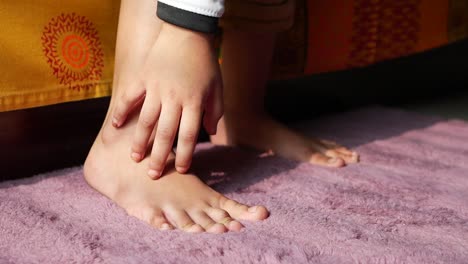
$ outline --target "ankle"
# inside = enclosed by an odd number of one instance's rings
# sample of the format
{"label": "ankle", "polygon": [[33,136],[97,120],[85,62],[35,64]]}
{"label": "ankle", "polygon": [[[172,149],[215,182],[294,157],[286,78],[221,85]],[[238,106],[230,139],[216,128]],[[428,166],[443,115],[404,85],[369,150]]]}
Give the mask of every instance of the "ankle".
{"label": "ankle", "polygon": [[[258,136],[259,128],[263,126],[267,120],[272,118],[264,111],[254,110],[242,108],[234,108],[232,109],[226,109],[223,117],[218,124],[218,131],[216,135],[210,137],[212,143],[216,145],[230,145],[232,146],[244,144],[244,141],[249,140],[253,137]],[[251,126],[255,126],[254,130]]]}

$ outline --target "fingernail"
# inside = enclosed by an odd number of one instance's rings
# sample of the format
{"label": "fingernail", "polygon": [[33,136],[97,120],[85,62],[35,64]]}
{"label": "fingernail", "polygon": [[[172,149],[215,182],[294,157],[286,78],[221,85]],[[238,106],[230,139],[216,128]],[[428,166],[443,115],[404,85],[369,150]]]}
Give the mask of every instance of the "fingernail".
{"label": "fingernail", "polygon": [[328,160],[328,163],[335,163],[339,160],[336,158],[332,158]]}
{"label": "fingernail", "polygon": [[148,175],[153,178],[156,178],[160,176],[161,174],[160,172],[152,169],[148,171]]}
{"label": "fingernail", "polygon": [[132,159],[135,161],[140,161],[142,157],[141,158],[141,154],[134,152],[131,154]]}
{"label": "fingernail", "polygon": [[112,122],[113,126],[118,127],[119,127],[118,120],[114,117],[113,116]]}
{"label": "fingernail", "polygon": [[180,173],[185,173],[187,170],[187,168],[185,167],[177,166],[177,171]]}
{"label": "fingernail", "polygon": [[251,207],[247,210],[252,213],[253,213],[257,211],[257,206],[252,206],[254,207]]}

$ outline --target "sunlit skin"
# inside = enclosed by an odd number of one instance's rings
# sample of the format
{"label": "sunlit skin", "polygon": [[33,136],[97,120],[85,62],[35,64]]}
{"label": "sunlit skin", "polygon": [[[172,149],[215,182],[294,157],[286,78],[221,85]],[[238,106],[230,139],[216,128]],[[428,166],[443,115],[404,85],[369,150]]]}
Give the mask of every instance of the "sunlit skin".
{"label": "sunlit skin", "polygon": [[275,120],[264,111],[264,100],[267,82],[269,78],[271,64],[275,41],[275,33],[250,33],[226,30],[223,35],[222,62],[221,69],[224,82],[224,116],[218,124],[217,135],[210,137],[213,144],[245,146],[263,151],[271,151],[280,156],[300,161],[328,167],[339,167],[358,162],[359,158],[358,154],[336,143],[325,140],[310,138],[295,132]]}
{"label": "sunlit skin", "polygon": [[[107,116],[86,160],[84,167],[85,178],[90,185],[98,191],[111,199],[127,211],[129,215],[136,217],[161,230],[179,229],[187,232],[196,233],[200,232],[221,233],[229,231],[239,231],[243,226],[240,221],[258,221],[268,217],[268,211],[262,206],[248,206],[227,198],[209,187],[193,174],[181,174],[174,169],[174,155],[169,151],[166,169],[163,177],[157,180],[148,177],[148,169],[152,158],[148,154],[136,163],[129,154],[139,122],[139,109],[126,117],[126,124],[117,129],[112,124],[112,114],[119,97],[132,85],[138,82],[158,36],[162,22],[154,18],[154,12],[147,12],[156,8],[154,1],[138,1],[126,0],[121,2],[121,10],[116,51],[116,58],[113,95]],[[155,136],[153,132],[149,139],[148,149],[150,149]],[[136,26],[139,30],[135,31]]]}

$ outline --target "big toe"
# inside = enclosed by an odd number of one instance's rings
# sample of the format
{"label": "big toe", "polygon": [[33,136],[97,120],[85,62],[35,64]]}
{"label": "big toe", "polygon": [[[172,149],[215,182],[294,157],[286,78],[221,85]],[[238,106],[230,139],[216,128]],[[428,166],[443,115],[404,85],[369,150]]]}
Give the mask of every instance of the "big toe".
{"label": "big toe", "polygon": [[239,203],[226,197],[222,197],[219,202],[220,208],[226,211],[233,218],[237,220],[258,221],[266,219],[269,215],[268,210],[263,206],[252,206],[250,207],[244,204]]}

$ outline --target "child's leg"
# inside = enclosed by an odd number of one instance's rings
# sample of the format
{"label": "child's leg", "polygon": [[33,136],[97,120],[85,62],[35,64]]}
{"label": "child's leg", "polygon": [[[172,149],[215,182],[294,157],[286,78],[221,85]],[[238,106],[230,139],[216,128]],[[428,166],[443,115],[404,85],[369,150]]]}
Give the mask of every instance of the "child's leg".
{"label": "child's leg", "polygon": [[[113,200],[130,214],[153,225],[158,228],[165,229],[175,227],[190,232],[197,232],[206,231],[216,233],[224,232],[228,230],[239,230],[242,226],[237,220],[260,220],[266,218],[268,214],[265,208],[260,206],[250,207],[256,210],[249,213],[249,207],[229,199],[218,193],[202,182],[194,175],[180,175],[173,169],[159,180],[153,181],[147,175],[148,165],[148,157],[139,163],[135,163],[130,157],[129,152],[138,116],[133,115],[123,127],[117,130],[112,125],[108,114],[84,165],[85,180],[95,189]],[[135,82],[146,58],[147,53],[154,43],[157,37],[161,23],[155,16],[156,2],[151,0],[140,1],[122,0],[117,42],[113,100],[122,93],[122,90]],[[112,101],[109,110],[110,113],[115,102]]]}
{"label": "child's leg", "polygon": [[275,33],[250,33],[233,30],[226,30],[223,35],[222,74],[224,83],[225,115],[218,125],[218,134],[210,139],[216,144],[242,145],[252,147],[261,150],[271,150],[281,156],[324,166],[341,167],[348,163],[358,162],[358,155],[345,148],[334,143],[323,140],[309,138],[301,135],[291,130],[274,120],[265,112],[263,103],[267,81],[269,76],[275,40]]}

